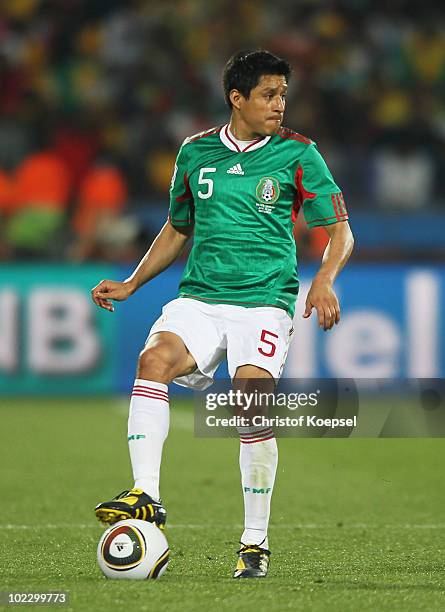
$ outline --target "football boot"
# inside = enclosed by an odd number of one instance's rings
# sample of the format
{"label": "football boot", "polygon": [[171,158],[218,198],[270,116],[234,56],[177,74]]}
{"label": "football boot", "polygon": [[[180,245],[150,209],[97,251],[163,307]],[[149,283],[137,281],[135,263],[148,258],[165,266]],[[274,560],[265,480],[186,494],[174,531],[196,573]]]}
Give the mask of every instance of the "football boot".
{"label": "football boot", "polygon": [[263,578],[267,576],[269,564],[270,551],[257,545],[243,545],[241,549],[237,552],[239,556],[233,577],[236,578]]}
{"label": "football boot", "polygon": [[166,521],[166,512],[160,501],[156,501],[141,489],[133,488],[134,489],[124,491],[108,502],[104,502],[97,505],[95,509],[95,513],[100,522],[106,525],[111,525],[119,521],[127,519],[139,519],[154,523],[163,531]]}

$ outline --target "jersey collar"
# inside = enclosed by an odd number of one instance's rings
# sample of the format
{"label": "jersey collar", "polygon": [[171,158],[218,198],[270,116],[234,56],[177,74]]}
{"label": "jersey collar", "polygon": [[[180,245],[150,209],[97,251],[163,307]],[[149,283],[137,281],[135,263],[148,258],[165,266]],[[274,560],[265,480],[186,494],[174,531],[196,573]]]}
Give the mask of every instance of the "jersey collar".
{"label": "jersey collar", "polygon": [[249,152],[260,148],[266,145],[269,141],[271,137],[269,136],[265,137],[261,137],[257,139],[253,142],[248,145],[245,149],[240,149],[236,142],[231,138],[229,130],[229,124],[226,124],[221,128],[220,133],[220,138],[223,144],[228,148],[233,151],[238,153],[243,152]]}

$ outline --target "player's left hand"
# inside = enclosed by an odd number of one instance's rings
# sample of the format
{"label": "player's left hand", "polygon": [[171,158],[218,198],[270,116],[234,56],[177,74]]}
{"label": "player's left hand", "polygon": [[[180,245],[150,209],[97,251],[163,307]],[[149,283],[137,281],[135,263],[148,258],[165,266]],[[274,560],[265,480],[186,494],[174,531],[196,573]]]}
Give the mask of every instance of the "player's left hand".
{"label": "player's left hand", "polygon": [[309,318],[314,307],[317,312],[319,326],[326,331],[332,328],[334,324],[338,324],[340,320],[340,308],[339,303],[331,282],[325,279],[315,278],[308,293],[303,318]]}

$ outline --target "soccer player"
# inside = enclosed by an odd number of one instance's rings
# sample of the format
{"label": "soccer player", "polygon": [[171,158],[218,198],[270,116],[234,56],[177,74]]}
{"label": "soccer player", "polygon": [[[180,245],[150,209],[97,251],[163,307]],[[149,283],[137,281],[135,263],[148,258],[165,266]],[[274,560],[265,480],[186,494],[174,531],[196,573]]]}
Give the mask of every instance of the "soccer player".
{"label": "soccer player", "polygon": [[[92,289],[92,299],[99,306],[112,312],[113,302],[125,300],[175,261],[193,232],[194,242],[179,288],[179,297],[166,305],[151,330],[139,360],[130,404],[128,438],[135,487],[96,507],[96,516],[107,525],[129,517],[151,521],[163,528],[167,517],[159,495],[159,476],[162,451],[169,427],[169,405],[168,386],[171,382],[201,390],[212,384],[215,369],[227,355],[229,374],[237,388],[252,390],[258,380],[273,387],[281,375],[293,329],[292,322],[298,286],[293,225],[300,207],[309,227],[324,226],[330,239],[306,300],[305,319],[315,307],[320,327],[327,331],[340,321],[340,307],[332,283],[350,256],[353,243],[343,196],[312,140],[282,126],[290,68],[286,61],[262,50],[234,55],[225,66],[223,77],[225,97],[231,112],[229,124],[186,138],[179,151],[171,184],[169,219],[131,276],[123,282],[104,280]],[[245,525],[234,578],[265,577],[269,566],[268,523],[278,455],[273,430],[251,427],[240,431],[240,469],[245,511]]]}

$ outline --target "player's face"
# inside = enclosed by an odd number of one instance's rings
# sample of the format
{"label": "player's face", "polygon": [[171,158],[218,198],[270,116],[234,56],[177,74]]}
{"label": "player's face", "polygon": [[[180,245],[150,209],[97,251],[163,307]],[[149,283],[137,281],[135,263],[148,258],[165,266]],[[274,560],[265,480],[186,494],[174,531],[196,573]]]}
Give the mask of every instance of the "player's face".
{"label": "player's face", "polygon": [[287,85],[285,77],[281,75],[263,75],[256,87],[252,89],[249,98],[244,98],[241,94],[239,100],[240,106],[239,111],[244,123],[249,127],[254,135],[265,136],[273,135],[280,127],[283,119],[285,107],[285,100],[287,89]]}

